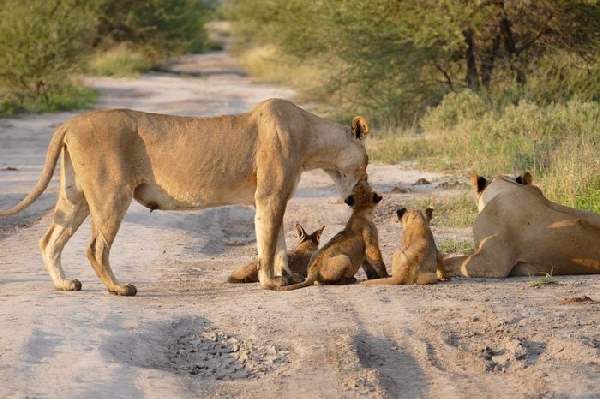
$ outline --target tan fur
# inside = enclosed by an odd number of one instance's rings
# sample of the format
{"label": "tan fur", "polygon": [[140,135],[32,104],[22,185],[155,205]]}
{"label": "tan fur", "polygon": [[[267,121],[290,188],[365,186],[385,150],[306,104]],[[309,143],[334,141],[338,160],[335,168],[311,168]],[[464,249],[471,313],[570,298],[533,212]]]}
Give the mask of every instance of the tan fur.
{"label": "tan fur", "polygon": [[444,257],[445,267],[449,274],[470,277],[504,278],[510,275],[521,276],[550,273],[555,275],[576,274],[596,274],[600,272],[600,215],[585,211],[566,207],[548,200],[539,188],[533,185],[531,175],[527,174],[515,179],[499,175],[481,191],[477,193],[480,212],[474,224],[473,229],[476,250],[471,256]]}
{"label": "tan fur", "polygon": [[287,286],[275,287],[276,290],[287,291],[298,289],[312,285],[316,282],[323,284],[350,284],[356,281],[354,276],[360,267],[366,262],[377,271],[380,277],[388,277],[378,244],[378,234],[376,226],[372,221],[373,210],[381,198],[378,194],[374,192],[365,180],[358,182],[351,194],[345,201],[353,208],[353,212],[344,230],[338,233],[321,249],[311,259],[306,280],[304,282]]}
{"label": "tan fur", "polygon": [[[294,250],[288,251],[288,266],[293,275],[288,277],[293,282],[303,281],[306,278],[308,265],[313,253],[318,249],[320,237],[325,227],[324,226],[309,235],[300,224],[296,224],[299,241]],[[228,278],[228,283],[254,283],[258,282],[258,261],[253,261],[235,270]]]}
{"label": "tan fur", "polygon": [[380,279],[369,280],[363,283],[369,285],[398,285],[415,284],[420,285],[437,283],[438,277],[445,278],[434,239],[429,225],[432,215],[432,209],[428,208],[426,212],[426,218],[420,210],[413,210],[407,211],[403,208],[397,212],[403,227],[401,247],[394,253],[392,261],[392,277]]}
{"label": "tan fur", "polygon": [[53,224],[40,242],[43,257],[56,289],[77,290],[82,287],[78,280],[66,280],[60,264],[60,256],[65,244],[90,213],[92,218],[92,237],[87,252],[89,261],[110,292],[121,295],[135,295],[136,287],[119,283],[113,274],[108,260],[109,252],[122,220],[132,200],[136,200],[150,209],[173,210],[206,208],[234,204],[243,204],[256,206],[255,227],[260,268],[259,279],[263,287],[270,287],[278,283],[277,277],[288,266],[282,222],[287,203],[299,180],[302,171],[321,168],[333,178],[343,198],[351,192],[352,188],[366,173],[367,158],[363,140],[367,130],[366,122],[358,116],[348,128],[320,118],[287,101],[272,99],[261,103],[249,113],[207,118],[197,118],[145,113],[122,109],[85,113],[68,121],[58,129],[51,141],[42,175],[32,193],[12,209],[0,211],[0,217],[15,214],[33,202],[47,187],[59,154],[63,154],[59,198],[55,209]]}

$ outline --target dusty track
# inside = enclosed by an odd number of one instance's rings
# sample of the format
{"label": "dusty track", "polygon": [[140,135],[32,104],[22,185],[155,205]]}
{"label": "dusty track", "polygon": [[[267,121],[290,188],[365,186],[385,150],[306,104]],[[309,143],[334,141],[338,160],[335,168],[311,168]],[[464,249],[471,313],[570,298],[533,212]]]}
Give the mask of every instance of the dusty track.
{"label": "dusty track", "polygon": [[[231,285],[224,282],[229,272],[255,255],[252,209],[232,207],[189,213],[153,212],[133,204],[121,228],[111,255],[116,275],[123,281],[137,284],[139,296],[132,298],[111,297],[96,278],[83,253],[89,234],[89,220],[81,228],[64,251],[63,264],[68,276],[83,281],[83,292],[55,292],[38,253],[37,242],[49,224],[48,212],[54,201],[57,182],[26,214],[0,221],[0,397],[198,397],[202,396],[293,397],[563,398],[600,398],[600,303],[561,304],[561,299],[586,296],[599,301],[600,276],[561,277],[560,284],[533,289],[526,278],[493,281],[457,279],[437,286],[368,288],[363,286],[312,287],[291,293],[265,292],[256,285]],[[90,83],[103,92],[100,107],[130,107],[146,111],[196,115],[242,112],[267,97],[291,97],[292,91],[251,83],[225,55],[190,56],[170,68],[177,73],[154,73],[135,79],[90,79]],[[40,169],[52,129],[71,114],[54,114],[0,120],[0,207],[7,208],[32,187]],[[325,241],[339,229],[349,214],[327,177],[319,172],[305,174],[284,218],[289,247],[294,241],[292,225],[298,221],[311,230],[326,223]],[[385,259],[388,263],[402,233],[391,212],[410,196],[449,193],[419,186],[410,194],[391,194],[393,186],[408,185],[423,176],[440,183],[446,177],[390,166],[371,165],[369,170],[372,181],[385,198],[377,217]],[[436,226],[436,237],[467,233]],[[18,167],[19,171],[2,171],[8,166]]]}

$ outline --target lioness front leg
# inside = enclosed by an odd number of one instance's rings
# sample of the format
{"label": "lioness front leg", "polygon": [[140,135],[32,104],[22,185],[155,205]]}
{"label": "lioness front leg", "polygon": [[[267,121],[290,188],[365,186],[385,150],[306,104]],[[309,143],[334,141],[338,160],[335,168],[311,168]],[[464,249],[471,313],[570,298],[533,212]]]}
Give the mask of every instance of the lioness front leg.
{"label": "lioness front leg", "polygon": [[[256,207],[255,224],[259,269],[258,274],[261,287],[269,289],[281,284],[281,271],[288,268],[287,263],[287,256],[283,234],[281,233],[283,243],[280,242],[278,247],[279,235],[282,225],[286,202],[273,196],[265,197],[256,197]],[[277,273],[275,266],[277,258],[278,268]]]}

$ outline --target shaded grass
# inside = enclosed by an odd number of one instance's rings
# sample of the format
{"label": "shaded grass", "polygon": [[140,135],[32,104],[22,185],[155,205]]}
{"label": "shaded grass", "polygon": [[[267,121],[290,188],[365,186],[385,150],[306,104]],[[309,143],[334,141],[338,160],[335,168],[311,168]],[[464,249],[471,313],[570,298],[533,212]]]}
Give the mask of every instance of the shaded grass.
{"label": "shaded grass", "polygon": [[436,245],[439,251],[445,254],[471,254],[474,250],[474,245],[472,239],[466,239],[448,238],[440,240]]}
{"label": "shaded grass", "polygon": [[98,96],[98,92],[91,88],[82,85],[74,84],[57,88],[48,92],[46,96],[36,97],[26,97],[19,99],[9,96],[3,96],[0,92],[0,117],[6,117],[25,112],[40,113],[51,112],[55,112],[91,108],[95,103]]}

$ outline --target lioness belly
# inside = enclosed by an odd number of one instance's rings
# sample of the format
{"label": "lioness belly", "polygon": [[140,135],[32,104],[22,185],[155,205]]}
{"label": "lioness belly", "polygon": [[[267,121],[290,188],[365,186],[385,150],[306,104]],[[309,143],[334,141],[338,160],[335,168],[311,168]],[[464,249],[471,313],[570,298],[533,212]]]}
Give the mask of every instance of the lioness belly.
{"label": "lioness belly", "polygon": [[240,185],[228,189],[225,187],[221,190],[211,190],[210,192],[198,193],[188,193],[184,196],[180,196],[170,193],[159,185],[154,183],[139,185],[134,191],[134,198],[141,204],[151,210],[186,210],[207,208],[237,204],[254,205],[254,193],[256,188],[250,185]]}

